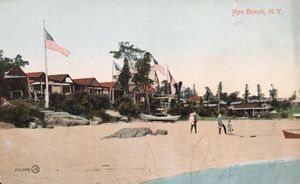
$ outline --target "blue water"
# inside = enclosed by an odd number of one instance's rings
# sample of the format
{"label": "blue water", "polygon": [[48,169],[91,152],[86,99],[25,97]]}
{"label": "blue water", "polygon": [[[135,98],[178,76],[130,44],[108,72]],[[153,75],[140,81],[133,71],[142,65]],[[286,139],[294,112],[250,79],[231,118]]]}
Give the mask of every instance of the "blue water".
{"label": "blue water", "polygon": [[147,184],[199,184],[239,184],[298,184],[300,181],[300,159],[294,159],[292,160],[280,160],[264,162],[260,162],[245,164],[239,164],[228,167],[212,169],[201,171],[183,174],[177,175],[172,177],[156,179],[144,183]]}

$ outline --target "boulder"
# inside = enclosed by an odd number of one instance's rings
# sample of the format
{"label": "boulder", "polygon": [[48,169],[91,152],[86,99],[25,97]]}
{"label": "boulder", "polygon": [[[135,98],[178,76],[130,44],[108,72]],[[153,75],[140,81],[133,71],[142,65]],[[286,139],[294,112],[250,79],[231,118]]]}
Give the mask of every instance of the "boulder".
{"label": "boulder", "polygon": [[105,113],[113,117],[119,118],[120,119],[122,117],[118,111],[108,110],[106,110]]}
{"label": "boulder", "polygon": [[33,122],[29,122],[29,128],[32,129],[36,129],[37,127],[37,123]]}
{"label": "boulder", "polygon": [[0,122],[0,129],[8,129],[15,128],[14,124],[10,123],[2,122]]}
{"label": "boulder", "polygon": [[90,125],[99,125],[103,123],[103,122],[102,118],[94,116],[91,120],[90,118],[90,123],[89,121]]}
{"label": "boulder", "polygon": [[167,135],[168,133],[168,131],[167,130],[159,129],[155,131],[154,135]]}
{"label": "boulder", "polygon": [[78,116],[72,115],[66,112],[61,112],[47,111],[43,111],[45,115],[44,118],[44,120],[46,127],[59,126],[70,126],[83,125],[87,125],[89,124],[89,120],[80,116]]}
{"label": "boulder", "polygon": [[109,136],[103,138],[125,138],[140,137],[145,136],[151,134],[149,135],[153,135],[153,133],[151,129],[149,128],[123,128],[113,134]]}

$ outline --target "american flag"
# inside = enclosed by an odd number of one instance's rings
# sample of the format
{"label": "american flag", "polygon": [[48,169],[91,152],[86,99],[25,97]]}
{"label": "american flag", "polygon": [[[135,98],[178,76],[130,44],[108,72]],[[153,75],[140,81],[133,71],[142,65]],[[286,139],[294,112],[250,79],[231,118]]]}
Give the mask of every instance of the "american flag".
{"label": "american flag", "polygon": [[46,39],[45,42],[45,47],[49,49],[60,53],[67,57],[69,56],[71,52],[61,46],[57,43],[55,41],[52,36],[48,33],[46,29],[45,30]]}
{"label": "american flag", "polygon": [[162,65],[158,64],[158,62],[153,58],[154,63],[154,67],[156,71],[160,72],[162,75],[166,76],[165,71],[165,69]]}

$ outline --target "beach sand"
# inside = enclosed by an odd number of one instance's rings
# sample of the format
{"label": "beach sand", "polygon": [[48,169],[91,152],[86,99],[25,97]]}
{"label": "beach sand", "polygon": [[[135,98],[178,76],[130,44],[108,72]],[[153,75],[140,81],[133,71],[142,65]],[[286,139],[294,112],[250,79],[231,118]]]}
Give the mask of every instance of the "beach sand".
{"label": "beach sand", "polygon": [[[149,123],[142,122],[126,123],[104,124],[96,126],[56,127],[52,129],[0,129],[0,182],[6,184],[25,183],[30,184],[51,183],[78,183],[100,184],[111,183],[139,183],[152,179],[212,168],[229,166],[234,164],[266,160],[271,160],[295,158],[300,158],[300,139],[285,139],[281,129],[300,128],[300,120],[233,120],[234,135],[224,135],[222,129],[222,135],[218,135],[217,123],[213,121],[199,121],[197,134],[190,134],[190,124],[186,121],[171,123],[161,123],[157,122]],[[102,139],[103,137],[111,134],[124,127],[147,127],[153,130],[160,129],[168,129],[168,135],[151,136],[123,139]],[[37,165],[40,170],[36,174],[29,170],[33,165]]]}

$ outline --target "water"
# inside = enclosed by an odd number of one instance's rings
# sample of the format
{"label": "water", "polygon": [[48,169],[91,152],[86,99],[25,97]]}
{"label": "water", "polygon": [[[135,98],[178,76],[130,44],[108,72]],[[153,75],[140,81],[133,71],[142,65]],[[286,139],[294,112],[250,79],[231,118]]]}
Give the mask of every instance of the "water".
{"label": "water", "polygon": [[196,184],[200,183],[207,184],[296,184],[300,183],[300,159],[291,159],[289,160],[280,160],[272,161],[260,162],[245,164],[238,164],[228,167],[212,169],[201,171],[183,174],[177,175],[172,177],[156,179],[144,183],[149,184]]}

